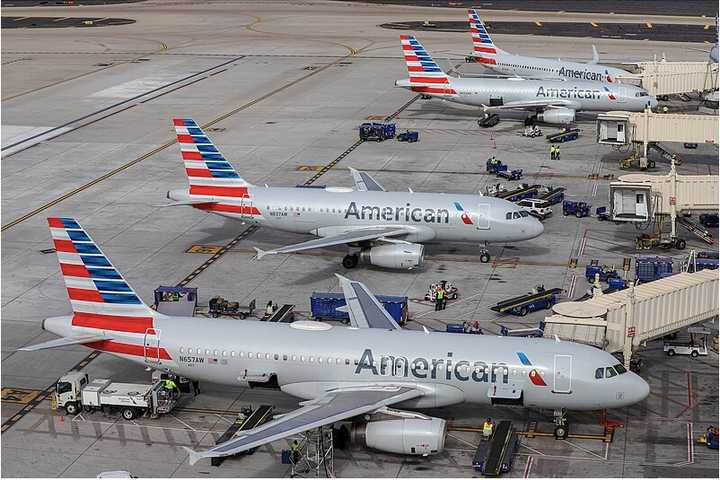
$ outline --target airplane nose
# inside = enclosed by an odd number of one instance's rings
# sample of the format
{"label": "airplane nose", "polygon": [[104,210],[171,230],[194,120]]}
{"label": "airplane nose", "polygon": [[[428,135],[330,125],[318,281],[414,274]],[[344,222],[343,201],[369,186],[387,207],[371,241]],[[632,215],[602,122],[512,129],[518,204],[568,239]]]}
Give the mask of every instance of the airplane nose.
{"label": "airplane nose", "polygon": [[644,400],[649,395],[650,389],[649,384],[642,378],[638,375],[634,374],[635,376],[634,387],[636,391],[636,403]]}
{"label": "airplane nose", "polygon": [[544,234],[544,225],[537,219],[533,217],[532,218],[532,224],[530,225],[529,232],[531,236],[528,238],[534,238],[540,236],[543,232]]}

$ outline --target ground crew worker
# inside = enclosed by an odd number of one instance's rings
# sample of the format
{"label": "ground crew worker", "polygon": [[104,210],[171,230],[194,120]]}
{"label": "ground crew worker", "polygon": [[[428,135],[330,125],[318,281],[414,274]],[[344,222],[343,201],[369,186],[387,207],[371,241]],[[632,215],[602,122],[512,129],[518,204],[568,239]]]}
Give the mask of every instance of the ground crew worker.
{"label": "ground crew worker", "polygon": [[560,160],[560,146],[556,146],[555,160]]}
{"label": "ground crew worker", "polygon": [[486,440],[487,439],[492,435],[494,427],[491,418],[487,418],[487,419],[483,425],[483,436]]}
{"label": "ground crew worker", "polygon": [[273,315],[274,311],[273,305],[272,301],[269,301],[266,307],[265,315],[269,317]]}
{"label": "ground crew worker", "polygon": [[554,160],[555,158],[555,147],[556,146],[552,145],[550,147],[550,156],[551,160]]}
{"label": "ground crew worker", "polygon": [[291,450],[292,460],[294,464],[298,463],[300,459],[300,445],[298,441],[299,440],[293,440],[292,444],[291,445]]}
{"label": "ground crew worker", "polygon": [[436,299],[435,310],[438,311],[443,309],[443,305],[445,294],[444,290],[442,286],[438,285],[436,291]]}
{"label": "ground crew worker", "polygon": [[180,393],[179,392],[179,390],[176,384],[172,379],[168,378],[164,380],[164,385],[163,383],[164,388],[170,392],[172,394],[176,392]]}

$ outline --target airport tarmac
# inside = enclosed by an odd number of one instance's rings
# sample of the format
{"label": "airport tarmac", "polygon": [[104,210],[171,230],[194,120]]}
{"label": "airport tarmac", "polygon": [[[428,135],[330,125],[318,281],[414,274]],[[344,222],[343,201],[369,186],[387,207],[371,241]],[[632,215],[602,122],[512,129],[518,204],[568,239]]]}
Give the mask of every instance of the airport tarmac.
{"label": "airport tarmac", "polygon": [[[432,100],[420,100],[392,83],[407,76],[396,32],[378,27],[382,23],[416,19],[458,20],[465,10],[318,2],[157,2],[75,8],[5,9],[12,16],[130,18],[137,23],[84,29],[3,29],[2,144],[18,150],[2,157],[2,420],[13,424],[2,432],[2,476],[93,477],[103,470],[128,470],[139,476],[287,476],[290,470],[279,461],[288,439],[259,448],[253,455],[229,459],[217,468],[204,461],[190,467],[184,447],[210,446],[244,405],[274,404],[278,413],[296,408],[297,400],[282,393],[203,384],[201,394],[168,417],[127,422],[107,414],[60,417],[39,394],[91,352],[80,347],[37,352],[14,352],[17,347],[55,338],[39,329],[42,318],[71,312],[54,252],[45,220],[49,215],[78,218],[148,304],[157,285],[185,284],[199,289],[201,305],[216,295],[241,302],[295,304],[298,318],[309,315],[309,298],[313,291],[339,291],[335,272],[364,282],[374,293],[410,297],[411,328],[444,329],[446,323],[477,319],[486,333],[497,333],[500,328],[538,324],[545,312],[505,318],[487,308],[500,300],[527,292],[537,284],[564,289],[563,299],[580,297],[588,287],[583,268],[592,259],[615,265],[636,254],[632,244],[638,230],[590,218],[564,217],[557,205],[541,237],[520,244],[490,246],[493,262],[483,265],[473,245],[430,245],[424,269],[398,273],[369,266],[347,271],[340,264],[343,248],[253,260],[253,246],[265,249],[301,241],[309,237],[253,228],[209,265],[210,254],[186,253],[194,246],[223,247],[251,227],[190,209],[155,207],[166,202],[165,191],[187,185],[171,122],[172,116],[195,118],[244,177],[256,184],[353,186],[348,167],[367,170],[389,190],[475,192],[499,181],[485,173],[485,160],[491,155],[525,172],[524,182],[566,186],[568,199],[586,201],[594,207],[607,204],[608,178],[626,173],[617,167],[624,154],[595,143],[595,126],[590,116],[581,121],[582,137],[562,146],[562,161],[550,160],[546,141],[521,137],[522,116],[510,113],[493,129],[478,129],[476,110]],[[718,421],[717,353],[698,359],[666,357],[656,342],[642,351],[652,395],[640,404],[608,414],[621,423],[611,444],[596,440],[524,439],[511,476],[716,477],[718,453],[694,444],[694,438]],[[410,458],[355,448],[334,454],[337,476],[471,477],[470,463],[480,434],[452,429],[445,453],[427,458]],[[705,60],[704,44],[498,35],[495,42],[511,52],[588,59],[594,42],[605,61],[646,60],[664,52],[668,60]],[[547,413],[507,408],[488,409],[469,405],[429,411],[458,427],[479,426],[485,418],[512,419],[521,431],[537,420],[539,430],[551,431]],[[431,52],[448,51],[445,63],[467,73],[481,73],[483,67],[460,63],[471,47],[469,34],[421,32],[420,39]],[[365,120],[393,116],[399,128],[420,131],[420,143],[391,142],[357,144],[357,126]],[[90,376],[125,381],[149,381],[149,373],[138,366],[102,353],[85,366]],[[718,174],[717,149],[701,145],[696,151],[673,145],[685,159],[679,173]],[[459,286],[461,298],[440,313],[422,299],[429,284],[445,278]],[[571,432],[602,434],[598,413],[570,413]],[[512,12],[513,20],[535,20],[537,13]],[[688,237],[688,248],[709,248]],[[508,13],[490,12],[490,18],[507,18]],[[670,166],[658,158],[659,174]],[[590,21],[590,15],[576,13],[569,16]],[[671,252],[679,262],[686,252]]]}

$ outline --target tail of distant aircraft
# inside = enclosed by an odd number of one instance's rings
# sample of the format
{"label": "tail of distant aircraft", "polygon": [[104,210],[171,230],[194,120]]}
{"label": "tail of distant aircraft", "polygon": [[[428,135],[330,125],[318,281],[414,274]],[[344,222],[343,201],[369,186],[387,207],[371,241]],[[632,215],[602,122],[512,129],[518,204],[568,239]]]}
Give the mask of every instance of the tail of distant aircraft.
{"label": "tail of distant aircraft", "polygon": [[473,54],[479,59],[480,63],[491,65],[497,65],[496,57],[497,53],[506,53],[495,45],[487,30],[475,9],[468,9],[468,15],[473,43]]}
{"label": "tail of distant aircraft", "polygon": [[48,218],[48,223],[73,311],[72,326],[116,332],[144,334],[153,329],[153,321],[157,313],[144,303],[78,222],[74,218],[62,217]]}
{"label": "tail of distant aircraft", "polygon": [[173,122],[189,182],[189,195],[196,195],[222,197],[247,197],[249,183],[239,176],[233,167],[224,157],[202,129],[198,125],[193,119],[174,118]]}
{"label": "tail of distant aircraft", "polygon": [[400,35],[401,44],[409,75],[410,87],[412,91],[431,94],[456,95],[455,90],[451,87],[449,77],[427,52],[419,41],[413,35]]}

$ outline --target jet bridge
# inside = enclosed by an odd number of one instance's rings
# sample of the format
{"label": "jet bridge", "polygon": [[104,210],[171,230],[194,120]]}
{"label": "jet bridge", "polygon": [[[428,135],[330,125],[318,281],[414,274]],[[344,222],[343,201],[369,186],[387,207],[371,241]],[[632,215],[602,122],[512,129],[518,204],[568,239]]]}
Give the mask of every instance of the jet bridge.
{"label": "jet bridge", "polygon": [[609,294],[602,294],[585,301],[560,303],[553,306],[554,315],[545,318],[544,338],[553,338],[557,336],[562,339],[593,345],[612,353],[622,351],[628,368],[632,349],[646,342],[682,328],[717,316],[719,307],[718,290],[720,280],[718,270],[702,270],[695,273],[685,272]]}
{"label": "jet bridge", "polygon": [[647,109],[642,112],[613,111],[599,114],[596,123],[597,143],[619,147],[632,145],[638,154],[642,145],[642,157],[647,158],[648,148],[661,142],[699,143],[710,143],[719,145],[718,131],[720,123],[717,115],[699,115],[666,113],[666,114],[655,113]]}
{"label": "jet bridge", "polygon": [[718,72],[718,64],[713,62],[668,62],[663,59],[659,61],[640,62],[636,64],[637,73],[621,77],[621,81],[631,83],[638,83],[652,95],[667,95],[694,92],[703,92],[717,88]]}

